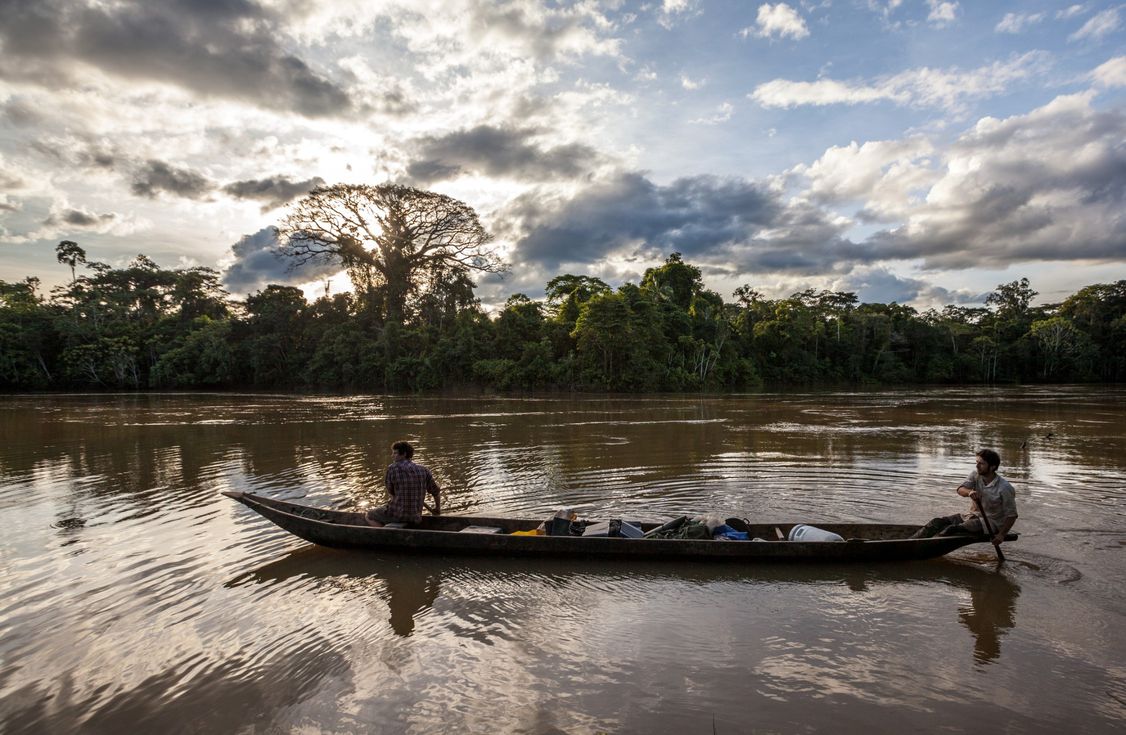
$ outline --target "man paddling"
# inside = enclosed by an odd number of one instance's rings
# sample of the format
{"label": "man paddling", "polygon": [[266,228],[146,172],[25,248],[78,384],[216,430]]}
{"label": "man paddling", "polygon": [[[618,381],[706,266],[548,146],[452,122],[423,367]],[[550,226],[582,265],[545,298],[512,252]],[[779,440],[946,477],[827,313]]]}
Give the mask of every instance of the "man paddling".
{"label": "man paddling", "polygon": [[[997,473],[1001,461],[998,453],[989,449],[983,449],[976,454],[976,468],[956,490],[960,496],[970,498],[973,504],[969,513],[934,518],[912,536],[912,538],[927,538],[937,535],[949,535],[961,533],[979,534],[992,533],[991,541],[996,546],[1000,545],[1018,517],[1015,500],[1015,490],[1008,481]],[[987,519],[981,518],[983,512]]]}
{"label": "man paddling", "polygon": [[[392,444],[393,460],[385,472],[385,486],[391,498],[387,504],[367,511],[366,518],[368,524],[377,527],[393,522],[416,523],[421,520],[421,514],[424,507],[431,511],[433,515],[440,515],[440,488],[435,481],[429,469],[412,461],[414,450],[410,443],[403,441]],[[433,509],[425,504],[425,497],[428,492],[434,499]]]}

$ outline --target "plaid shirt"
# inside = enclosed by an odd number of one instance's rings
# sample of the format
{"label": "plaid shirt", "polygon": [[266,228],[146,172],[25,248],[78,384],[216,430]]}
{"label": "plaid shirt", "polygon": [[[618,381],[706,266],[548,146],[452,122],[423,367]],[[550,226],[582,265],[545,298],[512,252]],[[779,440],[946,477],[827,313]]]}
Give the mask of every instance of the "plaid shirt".
{"label": "plaid shirt", "polygon": [[439,488],[428,468],[408,460],[400,460],[389,465],[385,474],[385,485],[391,499],[386,508],[389,515],[407,522],[416,522],[420,520],[426,493],[430,493],[437,502],[439,495]]}

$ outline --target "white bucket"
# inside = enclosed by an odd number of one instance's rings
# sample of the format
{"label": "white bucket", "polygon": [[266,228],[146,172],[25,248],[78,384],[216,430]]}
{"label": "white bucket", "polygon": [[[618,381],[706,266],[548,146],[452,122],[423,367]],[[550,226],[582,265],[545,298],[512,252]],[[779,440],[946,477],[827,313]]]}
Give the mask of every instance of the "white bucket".
{"label": "white bucket", "polygon": [[793,527],[788,536],[788,541],[811,542],[843,542],[844,538],[838,534],[815,527],[803,524],[798,524]]}

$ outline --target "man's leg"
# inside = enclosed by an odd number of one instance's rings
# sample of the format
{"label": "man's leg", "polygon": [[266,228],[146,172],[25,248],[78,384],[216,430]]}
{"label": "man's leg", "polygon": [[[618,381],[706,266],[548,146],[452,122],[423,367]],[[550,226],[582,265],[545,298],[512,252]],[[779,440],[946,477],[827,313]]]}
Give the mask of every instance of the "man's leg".
{"label": "man's leg", "polygon": [[941,531],[939,535],[945,536],[954,535],[982,535],[984,531],[983,525],[979,517],[964,518],[963,522],[952,525]]}
{"label": "man's leg", "polygon": [[393,520],[387,515],[387,506],[381,506],[369,510],[365,515],[365,519],[368,524],[374,527],[381,527]]}
{"label": "man's leg", "polygon": [[944,533],[951,527],[962,522],[962,517],[959,513],[951,516],[934,518],[917,531],[909,538],[913,539],[928,538]]}

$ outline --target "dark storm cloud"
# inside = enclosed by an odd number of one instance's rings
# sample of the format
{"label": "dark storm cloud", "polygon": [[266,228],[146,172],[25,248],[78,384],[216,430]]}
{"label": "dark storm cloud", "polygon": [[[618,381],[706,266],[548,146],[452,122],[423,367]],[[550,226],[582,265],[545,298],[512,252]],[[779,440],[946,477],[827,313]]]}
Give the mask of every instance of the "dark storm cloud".
{"label": "dark storm cloud", "polygon": [[593,185],[563,203],[545,202],[534,192],[519,198],[506,214],[519,228],[517,258],[553,269],[564,263],[593,263],[610,254],[643,251],[650,255],[678,251],[688,256],[730,255],[734,247],[752,242],[757,231],[784,219],[784,208],[776,195],[750,181],[703,176],[679,179],[667,186],[659,186],[640,173],[628,173]]}
{"label": "dark storm cloud", "polygon": [[114,169],[119,162],[119,157],[114,153],[109,151],[92,149],[84,153],[81,157],[82,162],[90,167],[108,169]]}
{"label": "dark storm cloud", "polygon": [[51,227],[66,226],[83,229],[96,229],[112,225],[118,219],[118,215],[112,212],[99,214],[76,208],[64,208],[62,209],[53,209],[49,216],[43,222],[44,226]]}
{"label": "dark storm cloud", "polygon": [[260,290],[271,284],[294,285],[337,273],[342,269],[338,264],[308,264],[292,269],[293,261],[280,255],[277,229],[273,227],[267,227],[252,235],[245,235],[230,248],[235,260],[223,273],[222,280],[232,293],[247,294]]}
{"label": "dark storm cloud", "polygon": [[214,189],[214,184],[203,175],[187,169],[175,167],[165,162],[157,160],[149,160],[134,174],[131,189],[134,194],[154,199],[162,192],[190,199],[203,199]]}
{"label": "dark storm cloud", "polygon": [[280,46],[277,16],[251,0],[172,0],[168,2],[131,1],[95,5],[59,0],[6,0],[0,4],[0,77],[56,83],[65,76],[65,61],[85,62],[117,76],[173,83],[201,94],[249,101],[265,107],[294,111],[310,117],[347,115],[357,108],[347,91]]}
{"label": "dark storm cloud", "polygon": [[313,189],[324,185],[325,181],[320,176],[302,181],[292,181],[283,176],[274,176],[265,179],[249,180],[234,182],[223,187],[222,191],[238,199],[250,199],[263,201],[262,213],[286,204],[296,198],[304,195]]}
{"label": "dark storm cloud", "polygon": [[95,226],[104,222],[112,221],[116,216],[112,214],[96,215],[84,211],[72,209],[67,209],[60,213],[59,219],[63,223],[79,227],[88,227]]}
{"label": "dark storm cloud", "polygon": [[509,128],[481,125],[468,130],[456,131],[446,135],[421,138],[414,143],[416,155],[407,170],[411,179],[423,185],[439,179],[452,177],[462,172],[508,177],[537,181],[561,178],[573,178],[586,175],[599,161],[599,156],[593,148],[582,144],[573,143],[550,147],[542,147],[534,142],[537,131],[531,129]]}
{"label": "dark storm cloud", "polygon": [[883,268],[869,268],[859,269],[833,284],[833,289],[839,291],[850,291],[856,293],[860,301],[866,303],[897,303],[904,304],[922,300],[930,303],[943,304],[983,304],[988,293],[976,293],[965,291],[952,291],[919,279],[899,276]]}

